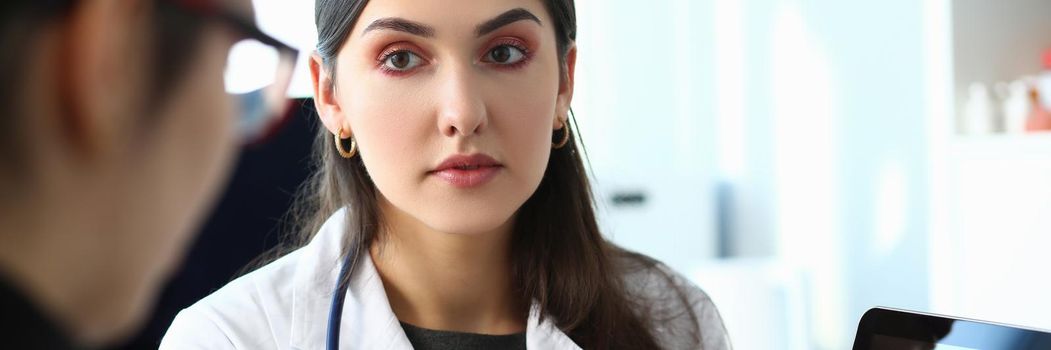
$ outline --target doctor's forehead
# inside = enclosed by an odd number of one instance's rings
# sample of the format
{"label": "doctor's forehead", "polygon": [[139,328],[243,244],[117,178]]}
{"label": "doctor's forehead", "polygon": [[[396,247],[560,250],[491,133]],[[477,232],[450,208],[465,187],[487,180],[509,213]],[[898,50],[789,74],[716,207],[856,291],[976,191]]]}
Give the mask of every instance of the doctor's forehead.
{"label": "doctor's forehead", "polygon": [[360,36],[370,24],[380,20],[395,18],[422,24],[431,29],[438,35],[448,32],[456,32],[451,34],[475,33],[479,25],[514,10],[525,13],[525,17],[535,17],[538,24],[551,23],[543,0],[370,0],[362,12],[355,25],[352,36]]}

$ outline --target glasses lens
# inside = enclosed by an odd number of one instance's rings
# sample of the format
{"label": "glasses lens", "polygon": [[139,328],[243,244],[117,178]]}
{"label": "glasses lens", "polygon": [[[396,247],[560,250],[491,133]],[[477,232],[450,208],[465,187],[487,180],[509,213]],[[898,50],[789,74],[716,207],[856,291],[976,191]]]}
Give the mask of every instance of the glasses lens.
{"label": "glasses lens", "polygon": [[294,52],[283,52],[272,46],[250,39],[237,42],[229,52],[224,79],[226,92],[237,98],[240,106],[239,131],[240,135],[245,142],[253,142],[262,138],[277,124],[284,115],[288,105],[287,92],[296,57]]}

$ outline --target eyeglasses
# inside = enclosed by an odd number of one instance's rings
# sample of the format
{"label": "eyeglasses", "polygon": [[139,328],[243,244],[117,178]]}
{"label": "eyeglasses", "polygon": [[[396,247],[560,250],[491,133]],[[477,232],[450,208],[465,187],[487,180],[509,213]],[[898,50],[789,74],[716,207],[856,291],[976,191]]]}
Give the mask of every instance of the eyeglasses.
{"label": "eyeglasses", "polygon": [[260,30],[251,20],[219,6],[212,1],[198,0],[172,0],[168,3],[175,9],[189,15],[217,21],[229,26],[242,36],[239,41],[232,46],[228,54],[224,79],[226,92],[237,99],[240,109],[238,131],[242,141],[246,143],[257,142],[274,132],[284,119],[288,117],[290,104],[287,94],[298,55],[298,50],[276,39]]}
{"label": "eyeglasses", "polygon": [[[255,25],[253,19],[244,17],[216,3],[222,0],[160,0],[157,4],[177,11],[182,14],[209,20],[216,20],[234,29],[242,37],[228,52],[224,79],[226,92],[236,98],[240,107],[240,115],[238,119],[238,131],[243,142],[250,143],[262,140],[269,134],[274,133],[288,115],[290,104],[286,94],[289,88],[298,54],[298,50],[266,34]],[[75,0],[41,0],[32,1],[32,5],[46,12],[62,13],[73,7],[79,1]],[[29,5],[29,3],[15,2],[14,5]]]}

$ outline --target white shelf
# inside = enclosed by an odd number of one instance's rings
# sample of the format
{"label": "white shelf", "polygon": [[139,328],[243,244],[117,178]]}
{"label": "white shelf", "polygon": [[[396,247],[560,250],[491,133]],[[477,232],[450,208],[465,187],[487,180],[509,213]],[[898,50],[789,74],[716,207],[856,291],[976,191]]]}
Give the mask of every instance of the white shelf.
{"label": "white shelf", "polygon": [[1025,134],[999,134],[976,136],[956,136],[952,138],[951,143],[952,156],[997,156],[1011,158],[1016,156],[1027,158],[1034,156],[1046,157],[1048,163],[1051,164],[1051,131]]}
{"label": "white shelf", "polygon": [[1041,277],[1048,275],[1047,266],[1051,266],[1051,235],[1047,235],[1051,227],[1051,135],[1040,134],[966,139],[956,143],[946,179],[946,204],[949,208],[949,236],[942,244],[948,245],[951,266],[955,275],[952,279],[956,303],[952,311],[957,315],[1044,328],[1051,328],[1051,321],[1046,317],[1051,311],[1051,302],[1045,297],[1051,294],[1051,280]]}

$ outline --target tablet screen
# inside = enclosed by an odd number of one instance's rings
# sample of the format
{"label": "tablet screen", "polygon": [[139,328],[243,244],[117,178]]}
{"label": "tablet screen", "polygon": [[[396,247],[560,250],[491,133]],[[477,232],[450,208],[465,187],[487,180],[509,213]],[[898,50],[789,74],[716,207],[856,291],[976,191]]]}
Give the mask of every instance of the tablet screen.
{"label": "tablet screen", "polygon": [[866,313],[859,324],[854,346],[854,350],[889,350],[894,349],[915,350],[1044,350],[1051,349],[1051,333],[1033,329],[993,323],[899,310],[876,308]]}
{"label": "tablet screen", "polygon": [[904,338],[881,335],[873,335],[870,349],[875,350],[981,350],[972,348],[952,345],[931,343]]}

